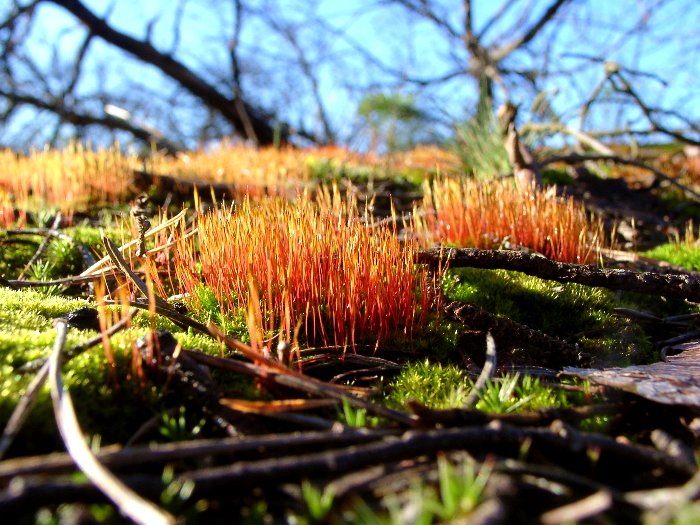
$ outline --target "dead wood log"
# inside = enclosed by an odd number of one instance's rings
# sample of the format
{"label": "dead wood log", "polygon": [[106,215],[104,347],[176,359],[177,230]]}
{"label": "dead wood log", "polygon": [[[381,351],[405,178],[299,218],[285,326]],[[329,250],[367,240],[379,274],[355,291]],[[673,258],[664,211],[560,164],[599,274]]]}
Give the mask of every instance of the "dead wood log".
{"label": "dead wood log", "polygon": [[672,273],[664,274],[653,272],[638,272],[620,269],[604,269],[596,266],[557,262],[540,255],[508,250],[487,250],[468,248],[434,248],[417,253],[416,262],[436,267],[441,264],[450,268],[467,267],[487,269],[500,269],[523,272],[528,275],[564,283],[576,283],[590,286],[603,287],[614,290],[621,290],[700,302],[700,280],[693,275],[682,273]]}

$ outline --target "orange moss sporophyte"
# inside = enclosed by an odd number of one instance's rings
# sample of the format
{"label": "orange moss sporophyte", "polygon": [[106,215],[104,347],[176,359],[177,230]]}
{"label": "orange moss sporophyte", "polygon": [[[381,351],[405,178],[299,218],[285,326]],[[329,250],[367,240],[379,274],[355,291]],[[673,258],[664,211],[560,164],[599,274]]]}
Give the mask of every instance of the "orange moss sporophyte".
{"label": "orange moss sporophyte", "polygon": [[41,209],[47,205],[60,209],[66,217],[70,217],[74,209],[81,209],[94,204],[117,204],[126,193],[131,180],[131,170],[136,164],[135,157],[122,153],[116,144],[109,148],[92,149],[77,143],[71,143],[68,147],[61,149],[51,149],[33,150],[27,155],[20,155],[8,149],[0,150],[0,189],[12,194],[17,207],[25,209]]}
{"label": "orange moss sporophyte", "polygon": [[592,218],[582,205],[569,198],[556,197],[554,188],[544,189],[533,188],[519,189],[510,181],[481,182],[463,178],[449,177],[439,177],[433,181],[424,183],[423,213],[415,213],[414,225],[425,246],[438,242],[478,248],[498,248],[505,239],[513,244],[528,247],[554,260],[581,263],[593,263],[600,250],[603,230],[601,221]]}
{"label": "orange moss sporophyte", "polygon": [[204,282],[214,295],[221,310],[228,315],[248,307],[252,289],[259,295],[260,312],[251,311],[258,323],[271,328],[286,318],[284,331],[290,333],[292,320],[302,320],[302,330],[309,342],[353,348],[360,340],[373,339],[378,342],[396,332],[410,335],[427,311],[430,299],[427,270],[413,265],[413,258],[417,248],[412,240],[400,242],[395,227],[368,227],[369,213],[362,217],[353,198],[343,200],[337,191],[317,194],[315,201],[303,193],[294,204],[280,199],[268,198],[256,203],[246,198],[240,205],[215,209],[197,219],[197,236],[181,243],[176,253],[176,271],[184,290],[196,297],[195,290]]}
{"label": "orange moss sporophyte", "polygon": [[22,227],[26,225],[26,211],[22,208],[16,209],[14,197],[0,189],[0,228],[3,229]]}

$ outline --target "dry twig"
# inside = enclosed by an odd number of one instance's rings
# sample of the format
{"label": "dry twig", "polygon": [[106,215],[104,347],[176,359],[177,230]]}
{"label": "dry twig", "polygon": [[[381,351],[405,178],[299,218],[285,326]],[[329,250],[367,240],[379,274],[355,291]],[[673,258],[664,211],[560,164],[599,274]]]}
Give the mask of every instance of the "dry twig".
{"label": "dry twig", "polygon": [[661,274],[653,272],[637,272],[619,269],[605,269],[590,265],[556,262],[539,255],[507,250],[485,250],[469,248],[434,248],[417,253],[417,262],[433,265],[446,264],[451,268],[462,267],[469,267],[487,269],[502,269],[522,272],[528,275],[564,283],[577,283],[589,286],[603,287],[614,290],[621,290],[684,299],[692,301],[700,301],[700,280],[691,274]]}
{"label": "dry twig", "polygon": [[177,522],[172,515],[154,505],[134,492],[99,463],[90,450],[77,420],[70,395],[63,385],[61,378],[61,356],[65,342],[68,324],[63,320],[57,320],[57,336],[53,351],[49,360],[49,380],[57,426],[69,453],[82,472],[108,497],[113,501],[119,510],[136,523],[147,525],[173,525]]}

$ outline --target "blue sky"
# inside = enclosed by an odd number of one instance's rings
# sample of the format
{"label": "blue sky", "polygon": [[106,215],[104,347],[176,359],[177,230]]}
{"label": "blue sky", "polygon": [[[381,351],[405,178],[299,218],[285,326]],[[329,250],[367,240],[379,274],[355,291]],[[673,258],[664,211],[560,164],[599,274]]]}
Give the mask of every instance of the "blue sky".
{"label": "blue sky", "polygon": [[[646,22],[643,14],[657,3],[651,0],[579,0],[567,15],[566,24],[551,26],[535,44],[535,54],[515,53],[509,63],[511,67],[542,67],[540,55],[549,37],[556,37],[548,67],[564,70],[544,86],[555,109],[569,125],[577,127],[580,104],[603,75],[603,66],[576,55],[596,54],[630,68],[657,74],[669,82],[666,86],[645,76],[634,79],[645,99],[696,119],[700,116],[697,86],[700,40],[697,23],[700,18],[700,1],[675,0]],[[280,0],[271,3],[289,20],[301,19],[300,11],[315,6],[315,14],[322,15],[329,25],[343,30],[349,40],[325,36],[314,26],[301,26],[300,38],[313,43],[311,58],[318,62],[322,96],[335,126],[348,135],[357,123],[356,108],[363,89],[388,81],[388,77],[355,52],[358,47],[372,54],[378,61],[411,77],[434,77],[454,67],[453,58],[467,60],[463,50],[450,44],[432,24],[414,19],[398,8],[378,8],[378,2],[363,0],[303,2],[299,0]],[[285,120],[312,128],[316,125],[313,114],[299,101],[308,96],[307,86],[280,61],[279,50],[286,44],[277,39],[260,37],[265,28],[248,17],[241,41],[246,87],[263,107],[282,106]],[[225,41],[233,22],[232,3],[201,0],[186,5],[188,29],[182,32],[177,59],[205,73],[212,84],[229,72]],[[96,39],[79,89],[84,94],[92,94],[101,86],[116,87],[136,83],[144,88],[144,103],[133,112],[148,120],[148,90],[173,89],[153,67],[140,65]],[[158,49],[167,50],[172,44],[173,9],[162,9],[176,2],[123,0],[112,1],[86,0],[86,4],[102,14],[113,3],[110,23],[137,38],[144,38],[149,21],[163,14],[153,26],[152,39]],[[73,18],[58,7],[42,3],[30,50],[47,71],[59,60],[48,52],[57,37],[62,36],[62,55],[70,56],[70,50],[81,41],[83,31]],[[408,83],[392,81],[391,89],[415,94],[418,101],[442,117],[464,118],[473,112],[476,92],[474,83],[461,79],[438,86],[426,94]],[[633,112],[620,110],[618,105],[599,105],[588,125],[595,127],[617,127],[637,117]],[[503,3],[483,0],[474,2],[475,26],[479,29]],[[510,37],[502,32],[517,23],[514,14],[495,24],[485,37],[501,41]],[[435,3],[451,16],[455,27],[461,23],[461,0],[444,0]],[[513,99],[527,109],[536,93],[525,90],[512,90]],[[522,1],[516,3],[530,6],[534,18],[550,4],[549,0]],[[188,98],[183,95],[183,108],[171,108],[179,123],[193,116],[184,109]],[[267,0],[250,0],[250,6],[262,6]],[[265,90],[264,85],[282,86],[276,90]],[[30,112],[25,112],[25,119],[33,118]]]}

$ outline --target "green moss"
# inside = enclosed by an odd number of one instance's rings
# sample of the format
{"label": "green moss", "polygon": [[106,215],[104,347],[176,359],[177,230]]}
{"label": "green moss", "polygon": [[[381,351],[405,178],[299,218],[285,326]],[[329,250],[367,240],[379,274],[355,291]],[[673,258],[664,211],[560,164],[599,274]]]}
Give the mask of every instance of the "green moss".
{"label": "green moss", "polygon": [[[658,297],[651,298],[634,294],[621,294],[622,300],[618,300],[614,292],[601,288],[589,287],[573,283],[563,284],[504,270],[483,270],[466,268],[450,270],[443,281],[443,288],[448,298],[473,304],[499,316],[505,317],[556,337],[577,342],[600,363],[623,365],[632,362],[639,363],[654,360],[651,343],[642,328],[615,314],[613,308],[623,306],[642,310],[639,301],[649,301],[660,303]],[[683,308],[683,304],[673,304],[674,308]]]}
{"label": "green moss", "polygon": [[655,247],[655,248],[641,253],[643,256],[663,261],[695,271],[700,271],[700,246],[684,242],[672,242]]}
{"label": "green moss", "polygon": [[[700,522],[700,502],[694,501],[696,502],[687,501],[674,511],[673,516],[668,524],[673,525],[692,525]],[[659,523],[658,519],[655,521],[651,515],[645,522],[650,525]]]}
{"label": "green moss", "polygon": [[575,284],[562,284],[504,270],[483,270],[466,268],[451,270],[443,281],[443,290],[452,299],[474,304],[500,316],[506,317],[554,336],[564,337],[586,330],[610,325],[614,319],[612,313],[614,293],[601,288],[592,288]]}
{"label": "green moss", "polygon": [[[439,318],[431,313],[423,326],[416,330],[409,336],[402,334],[391,335],[388,339],[381,342],[379,352],[383,349],[397,349],[404,350],[409,349],[416,354],[430,356],[430,358],[443,361],[452,360],[459,357],[458,349],[460,348],[460,336],[464,330],[464,325],[444,318]],[[370,339],[367,344],[375,344]]]}
{"label": "green moss", "polygon": [[399,375],[391,381],[386,391],[385,400],[388,406],[400,409],[405,409],[407,400],[413,399],[432,408],[450,408],[463,405],[469,391],[471,384],[464,371],[454,365],[444,365],[426,360],[408,364],[401,370]]}
{"label": "green moss", "polygon": [[0,276],[9,279],[13,279],[17,277],[35,252],[41,240],[34,240],[34,238],[24,238],[20,239],[16,238],[9,238],[3,234],[0,238]]}
{"label": "green moss", "polygon": [[[117,334],[112,340],[113,350],[117,359],[116,375],[110,378],[103,349],[99,346],[75,357],[64,366],[63,378],[73,397],[78,415],[86,433],[98,433],[112,440],[125,439],[144,419],[149,407],[143,400],[153,395],[128,379],[130,372],[131,341],[139,334],[133,332]],[[50,296],[34,290],[14,290],[0,288],[0,357],[0,425],[4,426],[18,401],[34,377],[35,371],[24,367],[36,360],[48,357],[55,341],[56,331],[52,323],[54,319],[78,308],[90,305],[86,300]],[[48,392],[45,388],[23,428],[21,438],[17,439],[17,452],[40,452],[54,449],[59,443]],[[70,330],[67,337],[66,349],[68,350],[95,334],[89,331]],[[115,376],[119,382],[119,388],[113,389]]]}

